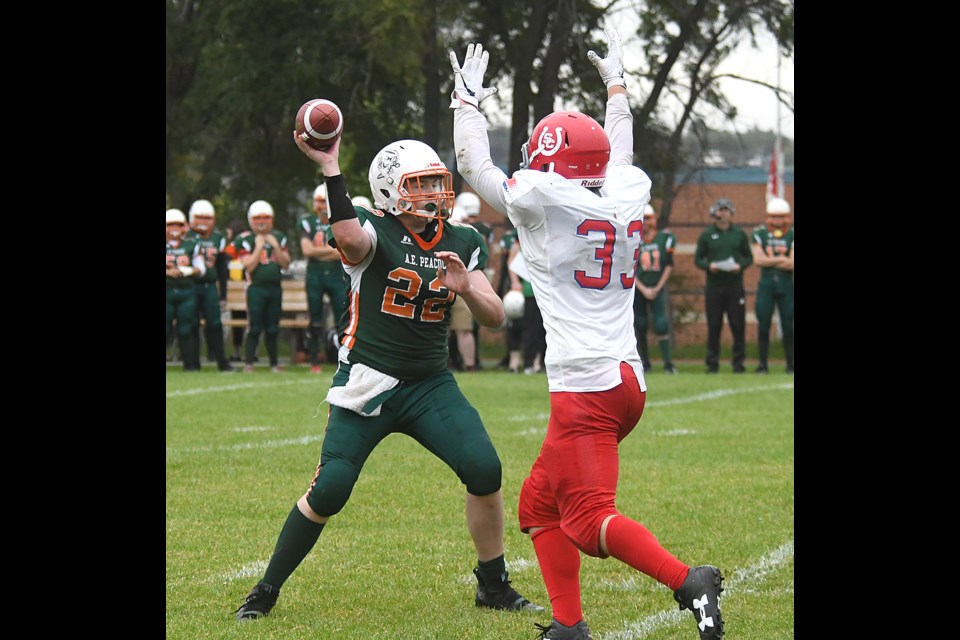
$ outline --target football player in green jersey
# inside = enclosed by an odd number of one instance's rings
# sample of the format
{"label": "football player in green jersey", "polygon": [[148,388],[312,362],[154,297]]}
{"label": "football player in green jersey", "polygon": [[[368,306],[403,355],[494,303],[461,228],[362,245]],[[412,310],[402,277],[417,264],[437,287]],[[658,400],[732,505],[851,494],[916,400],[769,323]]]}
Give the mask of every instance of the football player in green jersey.
{"label": "football player in green jersey", "polygon": [[673,266],[673,254],[676,244],[676,237],[668,230],[658,231],[654,208],[648,204],[645,207],[635,283],[634,312],[634,325],[639,351],[645,371],[651,368],[649,357],[647,336],[648,322],[648,309],[653,318],[653,328],[663,359],[665,372],[671,374],[678,373],[672,363],[670,347],[670,335],[669,299],[666,288]]}
{"label": "football player in green jersey", "polygon": [[176,335],[179,342],[184,370],[190,371],[199,370],[199,365],[194,363],[199,360],[198,345],[193,339],[192,330],[193,324],[196,320],[196,297],[194,293],[194,283],[196,278],[205,274],[206,268],[197,241],[183,237],[186,230],[186,218],[180,209],[167,209],[166,214],[166,349],[172,344],[174,333],[174,319],[176,319]]}
{"label": "football player in green jersey", "polygon": [[281,270],[289,266],[291,259],[287,246],[287,236],[281,232],[273,229],[274,215],[272,205],[264,200],[257,200],[249,206],[247,215],[251,233],[239,236],[234,242],[234,255],[243,265],[248,284],[246,292],[248,325],[245,349],[245,372],[250,373],[254,371],[253,365],[260,335],[264,334],[270,367],[273,372],[282,372],[278,359],[278,340],[282,310]]}
{"label": "football player in green jersey", "polygon": [[313,196],[313,206],[314,214],[303,217],[300,222],[300,247],[303,254],[307,259],[306,288],[310,320],[310,326],[306,335],[307,349],[311,366],[311,373],[320,373],[319,345],[325,334],[323,321],[324,317],[323,298],[325,292],[329,298],[332,309],[334,325],[337,326],[343,314],[346,297],[346,287],[343,269],[338,251],[329,245],[328,241],[332,236],[328,216],[326,186],[322,184],[316,187]]}
{"label": "football player in green jersey", "polygon": [[794,231],[790,218],[790,206],[783,198],[774,197],[766,204],[767,220],[766,225],[757,226],[751,234],[751,248],[755,264],[761,268],[755,310],[758,322],[759,365],[755,373],[768,374],[768,357],[770,342],[770,332],[774,307],[778,308],[786,365],[786,372],[794,373],[793,325],[794,317],[794,287],[793,283],[794,261]]}
{"label": "football player in green jersey", "polygon": [[[198,318],[193,331],[194,340],[199,344],[199,316],[205,318],[204,337],[214,356],[219,370],[225,372],[236,371],[229,363],[225,354],[220,302],[222,297],[218,284],[219,277],[218,270],[221,255],[226,247],[226,240],[223,234],[215,228],[215,210],[210,200],[200,199],[192,204],[189,211],[190,230],[185,236],[197,242],[205,262],[206,273],[198,279],[196,288]],[[196,369],[200,368],[198,349],[197,360],[192,364]]]}
{"label": "football player in green jersey", "polygon": [[505,318],[502,304],[484,273],[488,256],[487,244],[473,227],[448,221],[453,205],[452,175],[432,148],[416,140],[401,140],[387,145],[375,156],[368,173],[375,210],[352,206],[339,165],[340,139],[325,152],[310,148],[294,134],[296,146],[323,169],[334,239],[350,282],[348,311],[342,326],[339,365],[326,399],[331,404],[321,454],[313,482],[288,515],[265,573],[236,612],[239,621],[266,616],[276,603],[281,587],[318,540],[327,521],[345,507],[369,454],[391,433],[409,435],[451,468],[466,488],[466,524],[478,554],[476,605],[498,609],[543,611],[511,588],[504,559],[504,509],[501,488],[502,464],[477,411],[463,395],[448,365],[448,332],[451,308],[457,296],[464,298],[474,317],[486,327],[499,327]]}

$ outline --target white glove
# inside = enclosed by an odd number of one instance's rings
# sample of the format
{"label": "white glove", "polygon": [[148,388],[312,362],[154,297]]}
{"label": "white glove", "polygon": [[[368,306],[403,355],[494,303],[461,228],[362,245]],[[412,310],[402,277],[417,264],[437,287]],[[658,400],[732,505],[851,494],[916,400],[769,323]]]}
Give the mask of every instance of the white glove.
{"label": "white glove", "polygon": [[625,88],[624,74],[621,59],[621,42],[617,31],[613,29],[604,29],[608,40],[608,52],[606,58],[601,58],[591,49],[587,54],[588,60],[596,66],[607,88],[618,85]]}
{"label": "white glove", "polygon": [[497,92],[497,87],[482,87],[483,77],[489,61],[489,53],[479,44],[468,44],[463,67],[460,66],[456,55],[453,51],[449,51],[450,63],[454,73],[455,86],[449,108],[454,109],[459,108],[461,100],[478,108],[480,102]]}

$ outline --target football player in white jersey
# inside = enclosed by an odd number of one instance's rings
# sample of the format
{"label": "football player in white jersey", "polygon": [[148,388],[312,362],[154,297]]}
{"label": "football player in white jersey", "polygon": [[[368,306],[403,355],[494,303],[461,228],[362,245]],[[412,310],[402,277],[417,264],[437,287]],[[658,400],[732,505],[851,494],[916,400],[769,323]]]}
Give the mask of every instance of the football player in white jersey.
{"label": "football player in white jersey", "polygon": [[619,512],[615,505],[618,471],[618,445],[638,423],[645,405],[646,385],[633,327],[633,291],[645,205],[650,201],[651,180],[633,164],[632,116],[627,99],[618,33],[608,30],[609,49],[606,58],[587,52],[608,89],[604,128],[584,113],[557,111],[539,121],[522,149],[523,167],[508,178],[491,160],[486,120],[478,104],[497,90],[482,85],[490,54],[479,44],[469,44],[462,67],[455,53],[449,52],[455,85],[450,106],[454,111],[454,141],[459,172],[476,193],[517,227],[521,249],[547,333],[546,368],[552,411],[542,449],[522,487],[518,510],[520,528],[531,536],[552,606],[551,625],[538,625],[545,640],[588,640],[592,637],[583,616],[579,578],[580,552],[599,558],[614,557],[671,588],[680,607],[692,610],[702,640],[721,638],[724,631],[717,598],[723,589],[720,570],[710,565],[691,567],[669,553],[646,527]]}

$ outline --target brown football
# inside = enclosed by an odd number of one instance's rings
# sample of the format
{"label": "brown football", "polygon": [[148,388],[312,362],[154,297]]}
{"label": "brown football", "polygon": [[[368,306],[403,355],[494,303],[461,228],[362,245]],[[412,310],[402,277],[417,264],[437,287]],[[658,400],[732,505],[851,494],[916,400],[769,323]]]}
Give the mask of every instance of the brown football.
{"label": "brown football", "polygon": [[343,118],[339,107],[334,103],[325,99],[313,99],[304,103],[300,108],[297,114],[295,124],[295,132],[310,146],[319,150],[326,150],[341,136],[343,129]]}

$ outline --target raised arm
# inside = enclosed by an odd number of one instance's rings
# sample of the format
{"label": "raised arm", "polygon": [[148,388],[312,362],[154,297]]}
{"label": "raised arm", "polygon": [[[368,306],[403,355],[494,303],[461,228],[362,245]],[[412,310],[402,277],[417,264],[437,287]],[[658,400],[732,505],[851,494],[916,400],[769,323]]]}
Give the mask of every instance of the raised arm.
{"label": "raised arm", "polygon": [[455,109],[454,120],[454,140],[458,171],[482,199],[501,214],[506,215],[506,202],[501,185],[508,177],[491,160],[486,118],[479,110],[479,105],[482,100],[496,93],[496,87],[483,88],[483,77],[489,61],[489,53],[479,44],[470,44],[467,48],[463,66],[459,64],[456,54],[450,50],[449,57],[454,76],[455,87],[451,97],[450,109]]}
{"label": "raised arm", "polygon": [[604,129],[610,141],[611,151],[609,167],[621,165],[631,165],[633,161],[633,117],[628,104],[622,61],[622,46],[618,32],[613,29],[604,29],[608,40],[608,50],[606,58],[602,58],[592,50],[587,53],[588,60],[596,67],[607,88],[608,97],[604,122]]}

